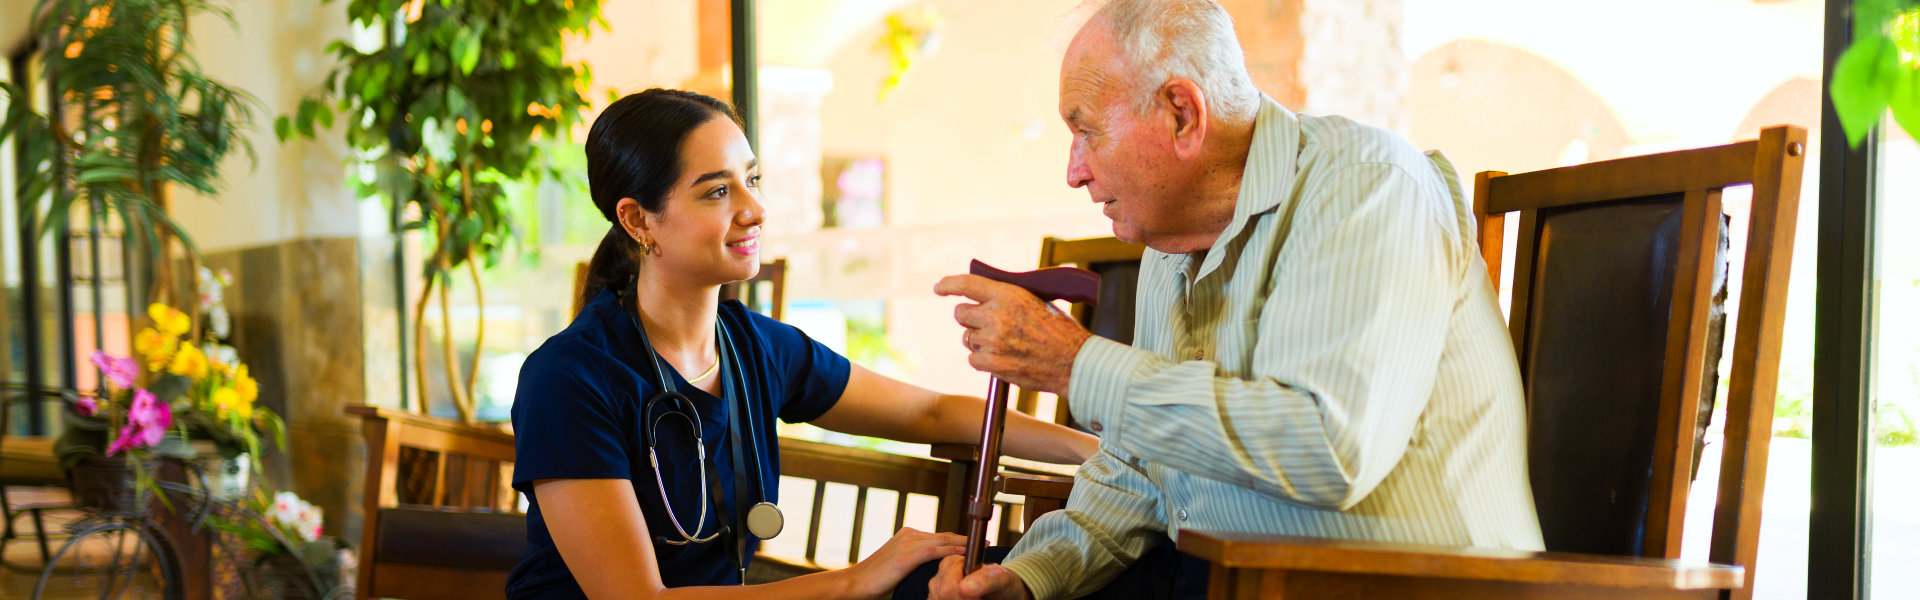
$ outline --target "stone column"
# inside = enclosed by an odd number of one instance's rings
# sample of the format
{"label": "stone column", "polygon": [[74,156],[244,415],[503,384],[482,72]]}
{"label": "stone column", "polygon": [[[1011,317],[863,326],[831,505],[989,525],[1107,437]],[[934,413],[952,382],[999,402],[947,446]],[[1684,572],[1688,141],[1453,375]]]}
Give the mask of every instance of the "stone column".
{"label": "stone column", "polygon": [[205,257],[209,268],[232,270],[235,284],[225,291],[225,304],[233,319],[231,341],[259,384],[259,405],[281,415],[287,424],[287,451],[265,451],[265,484],[273,490],[291,490],[321,508],[326,514],[325,533],[356,543],[359,539],[360,515],[366,453],[357,421],[344,414],[344,406],[364,403],[367,397],[357,238],[320,238],[288,241],[244,249],[210,252]]}
{"label": "stone column", "polygon": [[1409,64],[1399,47],[1404,0],[1220,0],[1232,16],[1255,85],[1291,110],[1319,115],[1342,115],[1364,123],[1404,133],[1406,95],[1409,84]]}
{"label": "stone column", "polygon": [[1305,112],[1322,115],[1342,115],[1362,123],[1381,127],[1404,134],[1406,95],[1409,83],[1409,63],[1400,47],[1400,35],[1404,17],[1402,0],[1305,0],[1299,20],[1303,46],[1299,70],[1301,85],[1306,91]]}

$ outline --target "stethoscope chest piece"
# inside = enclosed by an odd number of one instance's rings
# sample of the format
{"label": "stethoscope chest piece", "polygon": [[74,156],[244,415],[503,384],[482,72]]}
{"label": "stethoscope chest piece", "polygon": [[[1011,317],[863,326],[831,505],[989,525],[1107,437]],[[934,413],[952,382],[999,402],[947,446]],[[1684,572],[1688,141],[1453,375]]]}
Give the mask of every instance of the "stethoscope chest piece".
{"label": "stethoscope chest piece", "polygon": [[746,519],[746,526],[748,530],[756,539],[771,539],[780,534],[784,527],[784,517],[782,512],[774,503],[760,502],[749,509]]}

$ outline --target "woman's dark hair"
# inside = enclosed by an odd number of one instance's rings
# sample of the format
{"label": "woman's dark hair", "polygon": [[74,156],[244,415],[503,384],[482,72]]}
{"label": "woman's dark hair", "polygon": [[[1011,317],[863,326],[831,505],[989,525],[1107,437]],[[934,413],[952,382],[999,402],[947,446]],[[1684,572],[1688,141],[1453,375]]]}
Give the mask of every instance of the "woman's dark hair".
{"label": "woman's dark hair", "polygon": [[607,107],[593,122],[584,146],[592,202],[612,224],[589,263],[585,284],[576,305],[583,306],[609,284],[624,284],[638,272],[639,245],[618,222],[616,207],[622,198],[633,198],[650,213],[662,211],[669,188],[681,175],[681,147],[690,132],[716,118],[727,118],[738,124],[740,120],[727,103],[695,92],[655,88],[623,97]]}

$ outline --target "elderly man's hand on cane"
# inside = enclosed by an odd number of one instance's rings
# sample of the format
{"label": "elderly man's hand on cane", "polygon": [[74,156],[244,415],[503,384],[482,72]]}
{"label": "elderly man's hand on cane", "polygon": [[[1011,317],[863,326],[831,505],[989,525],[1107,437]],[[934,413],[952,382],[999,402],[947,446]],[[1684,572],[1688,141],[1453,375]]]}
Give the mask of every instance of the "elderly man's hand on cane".
{"label": "elderly man's hand on cane", "polygon": [[1065,395],[1076,354],[1091,334],[1071,318],[1020,287],[973,275],[956,275],[943,278],[934,288],[935,293],[944,296],[963,296],[977,303],[956,306],[955,320],[967,329],[962,340],[970,352],[969,365],[1026,389]]}
{"label": "elderly man's hand on cane", "polygon": [[961,557],[951,556],[942,560],[937,574],[929,583],[928,600],[1029,600],[1031,596],[1023,581],[1011,571],[997,564],[984,565],[973,573],[962,577],[964,563]]}

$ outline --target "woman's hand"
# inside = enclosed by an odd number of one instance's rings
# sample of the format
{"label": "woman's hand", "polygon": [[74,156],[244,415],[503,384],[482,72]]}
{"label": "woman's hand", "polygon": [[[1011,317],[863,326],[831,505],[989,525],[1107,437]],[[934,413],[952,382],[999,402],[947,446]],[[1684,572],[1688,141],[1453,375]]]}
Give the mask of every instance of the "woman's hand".
{"label": "woman's hand", "polygon": [[950,533],[928,533],[904,527],[874,553],[858,563],[840,572],[847,578],[853,598],[888,598],[905,576],[924,563],[964,554],[966,537]]}

